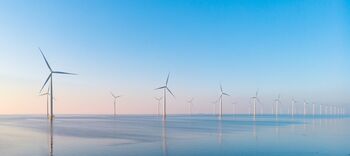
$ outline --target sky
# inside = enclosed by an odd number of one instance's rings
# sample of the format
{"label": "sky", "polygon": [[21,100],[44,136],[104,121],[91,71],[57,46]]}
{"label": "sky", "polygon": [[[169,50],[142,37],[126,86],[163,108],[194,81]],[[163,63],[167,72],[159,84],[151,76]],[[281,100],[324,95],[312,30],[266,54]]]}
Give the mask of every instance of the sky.
{"label": "sky", "polygon": [[286,112],[294,97],[297,101],[297,111],[301,112],[301,105],[304,100],[317,104],[345,106],[350,110],[350,32],[350,1],[334,0],[305,1],[285,0],[236,0],[179,0],[173,1],[151,0],[119,0],[115,1],[81,0],[44,1],[36,0],[0,0],[0,114],[46,114],[46,98],[38,96],[40,89],[49,73],[38,47],[42,49],[51,66],[55,70],[78,73],[74,76],[66,75],[54,75],[55,114],[113,114],[113,99],[109,92],[123,96],[117,102],[117,112],[121,114],[157,114],[157,102],[154,98],[162,95],[161,91],[153,89],[164,85],[167,74],[170,72],[169,87],[176,97],[168,97],[168,113],[173,114],[189,113],[188,99],[194,97],[194,113],[213,113],[214,106],[213,101],[217,100],[220,93],[220,83],[230,96],[223,99],[224,113],[232,113],[232,103],[237,101],[237,112],[246,114],[251,106],[250,99],[258,89],[260,100],[259,109],[270,114],[275,97],[281,94],[282,112]]}

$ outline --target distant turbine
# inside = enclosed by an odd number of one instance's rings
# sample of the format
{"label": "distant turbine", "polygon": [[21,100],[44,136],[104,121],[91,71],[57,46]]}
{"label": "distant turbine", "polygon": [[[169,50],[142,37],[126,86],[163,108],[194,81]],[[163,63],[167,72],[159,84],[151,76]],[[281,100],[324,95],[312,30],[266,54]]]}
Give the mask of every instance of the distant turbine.
{"label": "distant turbine", "polygon": [[295,108],[295,103],[297,103],[297,102],[293,97],[292,99],[292,107],[291,114],[292,112],[292,116],[293,118],[295,113],[295,109],[294,106]]}
{"label": "distant turbine", "polygon": [[322,104],[320,104],[320,115],[322,115]]}
{"label": "distant turbine", "polygon": [[218,100],[214,101],[212,103],[214,106],[214,115],[217,115],[217,108],[216,104],[218,103]]}
{"label": "distant turbine", "polygon": [[44,84],[40,90],[41,93],[43,89],[49,80],[50,80],[50,101],[51,105],[50,107],[51,111],[50,116],[50,120],[53,120],[54,116],[53,105],[54,105],[53,100],[53,74],[62,74],[73,75],[77,75],[73,73],[72,73],[57,71],[53,71],[48,62],[41,49],[39,48],[40,51],[46,63],[46,64],[50,71],[50,73]]}
{"label": "distant turbine", "polygon": [[169,72],[166,80],[165,84],[166,85],[155,89],[156,90],[163,89],[164,96],[162,97],[164,97],[163,110],[163,120],[167,119],[166,118],[166,94],[167,90],[173,97],[175,97],[174,95],[168,87],[168,83],[170,74]]}
{"label": "distant turbine", "polygon": [[219,97],[220,101],[220,113],[219,118],[221,121],[222,117],[222,99],[223,95],[230,96],[230,95],[224,92],[222,88],[222,86],[220,83],[220,92],[221,92]]}
{"label": "distant turbine", "polygon": [[253,115],[255,119],[256,116],[256,104],[257,102],[261,103],[258,97],[258,89],[256,92],[256,95],[250,98],[253,100]]}
{"label": "distant turbine", "polygon": [[117,96],[116,96],[111,92],[110,92],[112,96],[114,99],[114,104],[113,102],[114,106],[114,118],[116,115],[116,100],[121,97],[121,95]]}
{"label": "distant turbine", "polygon": [[234,102],[232,103],[233,107],[233,114],[235,117],[236,113],[236,106],[237,102]]}
{"label": "distant turbine", "polygon": [[276,119],[278,117],[279,113],[279,104],[281,103],[280,100],[280,96],[279,94],[277,99],[275,99],[275,111]]}
{"label": "distant turbine", "polygon": [[313,116],[315,116],[315,103],[312,103],[312,108]]}
{"label": "distant turbine", "polygon": [[160,98],[155,97],[155,98],[158,102],[158,115],[160,115],[160,110],[161,100],[164,98],[162,97],[158,97]]}
{"label": "distant turbine", "polygon": [[304,111],[304,116],[305,116],[307,112],[306,111],[306,105],[309,104],[305,101],[307,100],[304,100],[304,109],[303,113]]}
{"label": "distant turbine", "polygon": [[50,93],[49,92],[50,88],[49,86],[47,92],[39,95],[40,96],[45,96],[46,94],[46,105],[47,103],[46,107],[47,106],[46,112],[47,110],[47,118],[49,118],[49,99]]}
{"label": "distant turbine", "polygon": [[190,115],[192,115],[192,110],[193,102],[194,98],[192,98],[188,101],[187,101],[189,104]]}

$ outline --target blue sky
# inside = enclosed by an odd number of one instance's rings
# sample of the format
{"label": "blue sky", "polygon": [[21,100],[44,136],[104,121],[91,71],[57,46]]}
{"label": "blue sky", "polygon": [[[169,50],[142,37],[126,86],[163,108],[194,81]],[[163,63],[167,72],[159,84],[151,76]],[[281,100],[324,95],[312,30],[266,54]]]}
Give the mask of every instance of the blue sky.
{"label": "blue sky", "polygon": [[140,104],[153,107],[153,97],[160,95],[152,89],[162,85],[167,73],[171,72],[170,86],[177,96],[171,102],[173,113],[186,112],[186,100],[193,96],[201,106],[197,108],[199,112],[210,112],[210,101],[216,100],[220,82],[232,96],[227,98],[227,103],[238,100],[241,104],[241,112],[246,111],[249,104],[249,97],[259,88],[265,108],[269,108],[273,100],[280,92],[287,108],[292,96],[301,101],[305,99],[321,104],[329,104],[346,105],[350,99],[349,48],[350,4],[346,1],[335,0],[305,1],[202,1],[183,0],[173,1],[120,0],[116,1],[4,1],[0,2],[0,82],[3,87],[0,91],[4,98],[0,104],[9,109],[4,113],[32,113],[30,109],[18,111],[9,105],[24,106],[27,102],[14,97],[13,94],[22,94],[33,103],[39,103],[43,101],[35,95],[46,77],[48,72],[37,48],[39,46],[43,49],[50,63],[57,69],[80,73],[75,77],[57,76],[57,96],[62,99],[60,113],[75,113],[75,108],[86,107],[81,113],[96,113],[94,109],[96,103],[102,107],[97,113],[109,113],[109,90],[126,95],[121,106],[123,113],[149,113],[154,110],[135,110]]}

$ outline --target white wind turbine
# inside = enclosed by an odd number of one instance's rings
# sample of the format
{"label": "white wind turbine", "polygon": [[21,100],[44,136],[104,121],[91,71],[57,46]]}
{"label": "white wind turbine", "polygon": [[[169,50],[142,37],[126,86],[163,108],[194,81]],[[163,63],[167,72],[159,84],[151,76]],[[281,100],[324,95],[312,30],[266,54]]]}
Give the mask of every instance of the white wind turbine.
{"label": "white wind turbine", "polygon": [[112,96],[114,99],[114,104],[113,102],[114,106],[114,118],[116,115],[116,100],[122,96],[120,95],[116,96],[111,92],[110,92]]}
{"label": "white wind turbine", "polygon": [[155,98],[158,102],[158,115],[160,115],[160,110],[161,100],[164,98],[162,97],[158,97],[160,98],[155,97]]}
{"label": "white wind turbine", "polygon": [[54,106],[53,100],[54,102],[53,97],[54,97],[53,94],[53,75],[56,74],[60,74],[73,75],[77,75],[73,73],[72,73],[57,71],[53,71],[48,62],[41,49],[39,48],[40,51],[44,59],[46,64],[50,71],[50,73],[48,77],[40,90],[41,93],[43,89],[49,80],[50,80],[50,88],[49,86],[50,90],[50,118],[48,119],[53,120],[54,116],[54,112],[53,107],[54,109],[53,104]]}
{"label": "white wind turbine", "polygon": [[230,95],[224,92],[222,88],[222,86],[220,83],[220,92],[221,92],[219,97],[220,101],[220,111],[219,118],[221,121],[222,117],[222,103],[223,99],[222,101],[223,95],[230,96]]}
{"label": "white wind turbine", "polygon": [[233,114],[235,117],[236,113],[236,106],[237,102],[234,102],[232,103],[233,107]]}
{"label": "white wind turbine", "polygon": [[304,112],[303,110],[304,115],[305,117],[307,113],[306,108],[307,103],[308,104],[306,100],[304,100],[304,110],[303,108]]}
{"label": "white wind turbine", "polygon": [[315,115],[315,103],[312,103],[312,111],[314,117]]}
{"label": "white wind turbine", "polygon": [[281,103],[280,100],[280,96],[279,94],[277,99],[275,99],[275,111],[276,119],[278,117],[279,113],[279,104]]}
{"label": "white wind turbine", "polygon": [[218,100],[214,101],[212,103],[214,107],[213,111],[214,109],[214,115],[217,115],[217,106]]}
{"label": "white wind turbine", "polygon": [[156,90],[163,89],[164,98],[163,109],[163,120],[167,119],[166,118],[166,94],[167,90],[173,97],[175,97],[174,95],[168,87],[169,76],[170,74],[169,72],[166,80],[165,84],[166,85],[155,89]]}
{"label": "white wind turbine", "polygon": [[292,107],[291,114],[292,112],[292,117],[294,117],[295,112],[295,108],[294,108],[296,103],[298,102],[293,98],[292,99]]}
{"label": "white wind turbine", "polygon": [[49,118],[49,99],[50,93],[49,92],[50,88],[49,86],[47,92],[39,95],[40,96],[45,96],[46,94],[46,105],[47,103],[46,107],[47,106],[46,112],[47,110],[47,118]]}
{"label": "white wind turbine", "polygon": [[188,101],[187,101],[189,105],[189,112],[191,116],[193,112],[192,113],[192,109],[194,98],[193,97]]}
{"label": "white wind turbine", "polygon": [[253,115],[255,119],[256,116],[256,106],[257,102],[261,103],[258,97],[258,91],[257,89],[255,96],[251,97],[251,98],[253,101]]}

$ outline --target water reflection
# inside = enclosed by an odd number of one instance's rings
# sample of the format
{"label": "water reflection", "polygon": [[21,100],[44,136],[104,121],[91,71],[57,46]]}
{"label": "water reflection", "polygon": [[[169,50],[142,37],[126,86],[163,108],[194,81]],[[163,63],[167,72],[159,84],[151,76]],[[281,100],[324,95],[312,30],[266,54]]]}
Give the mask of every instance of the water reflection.
{"label": "water reflection", "polygon": [[165,120],[162,122],[162,153],[163,151],[162,155],[165,156],[169,155],[168,154],[168,152],[167,145],[168,147],[167,142],[167,124]]}
{"label": "water reflection", "polygon": [[49,141],[48,139],[49,143],[48,141],[49,149],[49,156],[53,156],[53,120],[47,122],[49,122],[49,131],[48,136],[49,134]]}
{"label": "water reflection", "polygon": [[222,131],[222,121],[220,120],[218,121],[216,122],[218,122],[217,127],[217,136],[218,142],[221,146],[222,143],[222,139],[223,141],[222,136],[223,138]]}

